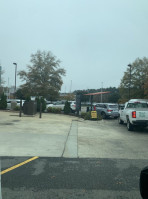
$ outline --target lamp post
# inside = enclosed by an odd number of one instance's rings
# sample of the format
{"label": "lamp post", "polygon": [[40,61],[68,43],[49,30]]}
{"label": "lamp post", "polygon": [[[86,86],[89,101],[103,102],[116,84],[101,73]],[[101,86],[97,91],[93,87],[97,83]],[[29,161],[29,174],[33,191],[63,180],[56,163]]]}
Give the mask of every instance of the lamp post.
{"label": "lamp post", "polygon": [[101,82],[101,104],[102,102],[102,92],[103,86],[103,82]]}
{"label": "lamp post", "polygon": [[127,65],[130,67],[130,77],[129,81],[130,79],[129,84],[129,99],[130,101],[131,89],[131,69],[132,65],[130,64]]}
{"label": "lamp post", "polygon": [[15,93],[16,91],[16,79],[17,67],[17,63],[13,63],[15,66]]}

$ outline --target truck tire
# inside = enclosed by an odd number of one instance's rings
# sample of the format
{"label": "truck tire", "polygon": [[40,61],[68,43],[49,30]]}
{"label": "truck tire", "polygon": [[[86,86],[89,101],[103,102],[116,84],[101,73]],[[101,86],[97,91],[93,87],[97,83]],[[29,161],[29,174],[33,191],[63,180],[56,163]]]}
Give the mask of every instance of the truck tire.
{"label": "truck tire", "polygon": [[118,118],[118,122],[119,124],[123,124],[124,122],[120,119],[120,115]]}
{"label": "truck tire", "polygon": [[127,127],[128,131],[132,131],[133,130],[133,126],[130,122],[128,118],[127,120]]}

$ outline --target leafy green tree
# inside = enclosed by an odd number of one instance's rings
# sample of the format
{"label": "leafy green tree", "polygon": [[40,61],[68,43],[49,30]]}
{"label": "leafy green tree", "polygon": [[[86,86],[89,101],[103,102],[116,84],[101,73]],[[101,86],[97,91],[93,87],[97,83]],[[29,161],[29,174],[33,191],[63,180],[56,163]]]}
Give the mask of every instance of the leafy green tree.
{"label": "leafy green tree", "polygon": [[20,99],[25,100],[25,95],[23,91],[24,90],[19,88],[16,92],[15,94],[16,98]]}
{"label": "leafy green tree", "polygon": [[1,96],[0,103],[0,109],[6,109],[7,107],[7,97],[8,96],[4,95],[4,92]]}
{"label": "leafy green tree", "polygon": [[[111,93],[103,94],[102,97],[102,102],[107,103],[118,103],[119,97],[120,99],[119,89],[115,87],[111,87],[107,88],[103,88],[103,92],[109,91]],[[85,102],[89,102],[90,100],[90,96],[87,96],[83,94],[94,93],[101,92],[101,89],[89,89],[87,90],[78,90],[73,92],[76,94],[81,94],[82,98],[81,98],[82,100],[80,101]],[[101,102],[101,95],[94,95],[93,98],[93,102]]]}
{"label": "leafy green tree", "polygon": [[146,90],[148,78],[148,58],[144,57],[143,59],[137,58],[131,65],[131,82],[130,79],[130,67],[127,67],[127,68],[126,72],[125,72],[120,84],[119,90],[120,90],[121,99],[119,100],[124,101],[128,100],[129,96],[129,86],[130,88],[130,94],[131,98],[144,98],[148,97],[146,95],[145,89]]}
{"label": "leafy green tree", "polygon": [[26,103],[27,102],[31,101],[31,98],[28,94],[25,98]]}
{"label": "leafy green tree", "polygon": [[60,100],[71,101],[75,101],[75,95],[72,93],[68,93],[63,96],[60,96]]}
{"label": "leafy green tree", "polygon": [[59,91],[60,90],[63,83],[62,78],[65,74],[65,70],[62,68],[60,68],[60,60],[59,60],[54,56],[53,56],[51,52],[39,51],[37,51],[37,53],[31,55],[31,59],[30,61],[31,63],[32,64],[27,66],[28,71],[27,72],[23,70],[18,73],[21,79],[26,82],[26,83],[21,86],[22,89],[26,90],[27,94],[29,94],[31,96],[42,96],[46,98],[49,94],[56,95],[54,96],[58,95]]}
{"label": "leafy green tree", "polygon": [[4,89],[3,85],[5,82],[3,78],[4,70],[3,71],[1,65],[0,68],[0,95],[2,95],[4,91]]}

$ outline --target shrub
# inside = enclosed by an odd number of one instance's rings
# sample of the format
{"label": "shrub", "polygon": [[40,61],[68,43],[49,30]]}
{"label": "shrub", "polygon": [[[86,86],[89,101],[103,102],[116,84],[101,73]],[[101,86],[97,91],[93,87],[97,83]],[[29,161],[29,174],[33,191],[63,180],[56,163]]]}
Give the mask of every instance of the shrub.
{"label": "shrub", "polygon": [[64,109],[64,113],[67,114],[71,113],[71,109],[70,104],[67,100],[65,103]]}
{"label": "shrub", "polygon": [[1,96],[0,103],[0,109],[6,109],[7,107],[7,98],[5,94],[4,96],[4,92]]}
{"label": "shrub", "polygon": [[83,118],[84,119],[87,113],[86,112],[82,112],[81,114],[81,118]]}
{"label": "shrub", "polygon": [[20,111],[20,107],[18,106],[17,105],[14,109],[14,111]]}
{"label": "shrub", "polygon": [[91,112],[89,111],[90,112],[86,112],[86,114],[84,118],[86,120],[90,120],[91,118]]}
{"label": "shrub", "polygon": [[52,107],[48,107],[47,112],[50,113],[61,113],[62,109],[60,108]]}
{"label": "shrub", "polygon": [[[81,113],[81,117],[85,119],[86,120],[91,120],[91,111],[87,112],[83,112]],[[102,120],[102,119],[101,115],[97,113],[97,118],[98,120]]]}
{"label": "shrub", "polygon": [[47,110],[47,112],[52,113],[52,107],[48,107]]}
{"label": "shrub", "polygon": [[102,118],[101,114],[98,114],[97,112],[97,116],[98,120],[102,120]]}

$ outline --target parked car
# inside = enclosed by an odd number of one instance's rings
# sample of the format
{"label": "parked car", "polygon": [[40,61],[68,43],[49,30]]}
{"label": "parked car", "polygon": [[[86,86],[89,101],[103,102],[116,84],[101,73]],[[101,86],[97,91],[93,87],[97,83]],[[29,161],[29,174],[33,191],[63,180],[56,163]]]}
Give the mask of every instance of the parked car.
{"label": "parked car", "polygon": [[[20,107],[20,102],[21,100],[19,99],[8,99],[7,102],[7,109],[10,110],[11,108],[11,106],[12,102],[16,102],[17,104],[15,105]],[[26,100],[22,100],[22,106],[23,106],[23,105],[25,101]]]}
{"label": "parked car", "polygon": [[47,110],[49,106],[50,107],[61,108],[63,110],[64,110],[65,102],[66,101],[58,101],[48,104],[46,104],[46,108]]}
{"label": "parked car", "polygon": [[102,118],[105,119],[110,117],[114,118],[118,118],[119,117],[118,104],[108,103],[98,103],[93,106],[95,106],[94,110],[96,109],[97,112],[101,114]]}
{"label": "parked car", "polygon": [[[57,101],[52,103],[46,104],[46,109],[48,109],[48,107],[52,107],[61,108],[63,110],[64,110],[65,102],[67,101]],[[76,102],[74,101],[69,101],[72,113],[73,111],[73,114],[76,110]]]}
{"label": "parked car", "polygon": [[70,103],[71,110],[74,114],[76,110],[76,101],[69,101]]}
{"label": "parked car", "polygon": [[144,127],[148,126],[148,100],[144,99],[132,99],[125,103],[125,105],[124,109],[119,111],[119,115],[120,113],[118,120],[120,125],[121,124],[126,123],[128,131],[134,130],[133,129],[133,127],[136,126],[140,126],[144,128]]}

